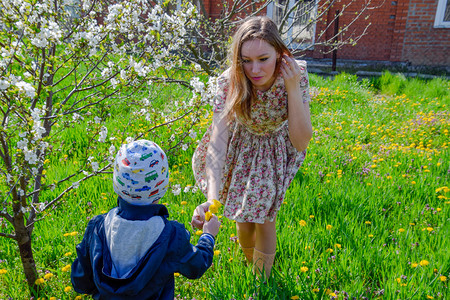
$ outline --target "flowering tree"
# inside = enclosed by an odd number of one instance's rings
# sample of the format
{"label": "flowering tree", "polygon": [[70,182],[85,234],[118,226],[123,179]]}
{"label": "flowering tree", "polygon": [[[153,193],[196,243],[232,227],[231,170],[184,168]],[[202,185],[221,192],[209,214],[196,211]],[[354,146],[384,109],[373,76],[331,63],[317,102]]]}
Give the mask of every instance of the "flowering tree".
{"label": "flowering tree", "polygon": [[[174,12],[166,5],[158,5],[151,1],[141,0],[113,1],[81,0],[0,0],[0,117],[2,124],[0,131],[0,219],[8,224],[2,227],[0,236],[12,239],[17,243],[26,279],[32,293],[39,293],[36,283],[37,275],[32,249],[32,234],[35,223],[44,216],[46,211],[54,209],[68,192],[78,187],[80,183],[110,168],[116,148],[121,141],[114,139],[106,121],[114,117],[114,104],[126,102],[134,118],[148,122],[142,130],[132,132],[125,129],[121,133],[124,137],[139,138],[151,131],[170,126],[183,121],[186,134],[179,137],[172,136],[164,148],[174,147],[190,134],[190,126],[196,121],[204,84],[195,77],[186,80],[186,74],[194,74],[199,68],[194,65],[184,63],[176,53],[184,47],[186,34],[195,25],[196,9],[187,2]],[[71,143],[82,143],[79,162],[73,170],[62,170],[49,177],[50,170],[64,142],[60,137],[74,127],[85,128],[86,140]],[[172,103],[170,111],[155,111],[151,92],[147,98],[141,95],[164,85],[184,86],[193,97],[189,101]]]}

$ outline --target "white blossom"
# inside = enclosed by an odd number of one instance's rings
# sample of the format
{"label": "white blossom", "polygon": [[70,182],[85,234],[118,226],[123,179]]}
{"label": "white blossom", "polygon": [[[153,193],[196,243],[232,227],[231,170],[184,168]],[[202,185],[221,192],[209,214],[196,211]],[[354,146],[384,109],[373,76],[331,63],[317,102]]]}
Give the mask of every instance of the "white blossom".
{"label": "white blossom", "polygon": [[80,119],[84,119],[77,113],[74,113],[72,116],[73,121],[76,121]]}
{"label": "white blossom", "polygon": [[6,80],[0,80],[0,90],[6,90],[10,85],[10,83]]}
{"label": "white blossom", "polygon": [[172,187],[172,191],[173,195],[177,196],[178,195],[181,193],[181,186],[178,184],[177,184]]}
{"label": "white blossom", "polygon": [[110,155],[115,155],[116,153],[116,149],[114,145],[112,145],[109,147],[109,151]]}
{"label": "white blossom", "polygon": [[182,144],[182,150],[185,151],[188,149],[188,145],[186,144]]}
{"label": "white blossom", "polygon": [[107,135],[107,131],[108,131],[106,127],[102,126],[101,130],[99,134],[99,138],[98,141],[103,143],[104,142],[106,141]]}
{"label": "white blossom", "polygon": [[30,84],[23,81],[20,81],[15,84],[19,89],[21,92],[25,92],[25,93],[28,97],[33,98],[35,95],[35,88]]}
{"label": "white blossom", "polygon": [[40,116],[41,112],[38,108],[34,108],[31,112],[31,116],[33,120],[38,121],[40,120]]}
{"label": "white blossom", "polygon": [[26,146],[23,150],[25,156],[25,160],[30,164],[32,165],[37,163],[38,159],[37,155],[36,154],[33,150],[28,150]]}
{"label": "white blossom", "polygon": [[124,80],[126,80],[128,76],[127,77],[127,73],[126,70],[121,70],[120,73],[120,77]]}
{"label": "white blossom", "polygon": [[91,162],[91,165],[94,172],[97,172],[99,168],[99,166],[98,162]]}
{"label": "white blossom", "polygon": [[114,78],[111,78],[110,82],[113,89],[115,89],[117,86],[119,82]]}
{"label": "white blossom", "polygon": [[19,149],[23,149],[27,147],[28,143],[29,142],[25,139],[21,140],[17,143],[17,148]]}
{"label": "white blossom", "polygon": [[111,74],[111,70],[109,68],[105,68],[101,73],[102,77],[105,78],[110,76]]}
{"label": "white blossom", "polygon": [[195,139],[197,135],[197,132],[193,131],[192,130],[189,134],[189,137],[193,139]]}
{"label": "white blossom", "polygon": [[127,145],[128,144],[134,141],[134,138],[130,137],[127,137],[126,140]]}
{"label": "white blossom", "polygon": [[78,181],[74,182],[73,181],[72,185],[74,189],[77,189],[79,186],[80,182]]}
{"label": "white blossom", "polygon": [[100,124],[101,120],[101,118],[97,116],[94,117],[94,121],[96,124]]}

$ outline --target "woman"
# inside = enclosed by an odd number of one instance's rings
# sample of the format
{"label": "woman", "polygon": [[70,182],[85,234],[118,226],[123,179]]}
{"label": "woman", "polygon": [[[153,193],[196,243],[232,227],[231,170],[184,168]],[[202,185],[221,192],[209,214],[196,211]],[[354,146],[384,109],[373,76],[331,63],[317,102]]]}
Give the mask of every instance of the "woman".
{"label": "woman", "polygon": [[224,205],[224,217],[235,220],[240,245],[248,261],[254,264],[254,271],[269,276],[274,261],[276,246],[276,230],[275,225],[276,215],[283,201],[286,191],[304,159],[307,147],[312,135],[309,106],[309,86],[305,61],[296,62],[282,40],[275,24],[268,17],[252,17],[245,20],[234,35],[230,51],[231,67],[218,78],[217,96],[215,100],[213,121],[195,152],[193,158],[193,171],[198,184],[208,199],[195,209],[192,219],[192,225],[199,228],[203,225],[205,213],[216,198]]}

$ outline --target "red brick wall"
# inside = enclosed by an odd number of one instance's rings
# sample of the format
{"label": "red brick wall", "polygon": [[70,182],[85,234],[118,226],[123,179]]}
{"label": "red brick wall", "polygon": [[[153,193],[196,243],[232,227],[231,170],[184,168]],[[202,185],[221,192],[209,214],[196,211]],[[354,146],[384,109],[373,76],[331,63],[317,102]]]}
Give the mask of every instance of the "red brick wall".
{"label": "red brick wall", "polygon": [[405,30],[402,57],[402,61],[408,61],[415,65],[435,65],[450,66],[450,28],[433,28],[438,0],[410,0],[407,20]]}
{"label": "red brick wall", "polygon": [[[324,13],[316,25],[316,45],[313,50],[304,52],[305,57],[320,58],[332,58],[331,48],[319,44],[334,36],[334,25],[333,20],[338,9],[342,14],[339,18],[339,28],[344,28],[353,22],[344,35],[339,36],[340,42],[351,38],[355,40],[362,34],[367,25],[371,23],[364,35],[357,41],[356,45],[346,45],[337,50],[337,59],[374,60],[401,62],[409,62],[414,65],[450,66],[450,28],[433,28],[438,0],[371,0],[371,6],[377,8],[364,11],[358,19],[354,21],[356,14],[360,12],[365,1],[355,0],[337,0],[328,12]],[[223,0],[204,0],[205,10],[212,19],[217,18],[223,11]],[[328,0],[319,0],[319,7],[323,5]],[[230,3],[234,0],[226,0]],[[347,7],[343,11],[343,5]]]}
{"label": "red brick wall", "polygon": [[[366,13],[353,24],[354,29],[349,31],[358,35],[365,26],[370,22],[371,24],[366,34],[359,40],[355,46],[345,46],[337,51],[337,58],[344,59],[371,60],[381,60],[397,62],[409,62],[413,65],[450,66],[450,28],[433,28],[438,0],[402,0],[392,1],[372,0],[372,4],[379,7]],[[330,9],[330,13],[323,17],[317,24],[316,30],[317,42],[321,43],[320,34],[333,19],[335,10],[342,10],[342,5],[349,3],[352,0],[341,0]],[[338,20],[341,28],[349,23],[354,19],[355,13],[362,8],[353,2]],[[318,46],[312,51],[305,52],[307,57],[320,58],[332,58],[329,48]],[[333,33],[333,26],[331,26],[323,37],[331,37]]]}

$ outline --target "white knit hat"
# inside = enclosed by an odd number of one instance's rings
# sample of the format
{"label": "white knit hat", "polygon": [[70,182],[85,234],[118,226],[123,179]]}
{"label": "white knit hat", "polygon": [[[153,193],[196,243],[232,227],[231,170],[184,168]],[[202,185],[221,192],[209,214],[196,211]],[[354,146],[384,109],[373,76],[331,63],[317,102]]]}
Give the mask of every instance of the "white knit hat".
{"label": "white knit hat", "polygon": [[124,200],[131,204],[138,205],[145,205],[150,204],[162,198],[167,190],[169,182],[169,176],[168,161],[164,152],[156,143],[145,140],[138,140],[127,144],[122,145],[116,156],[113,175],[113,181],[114,191]]}

